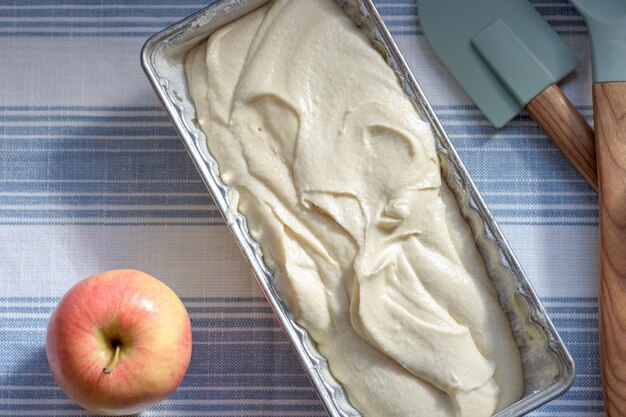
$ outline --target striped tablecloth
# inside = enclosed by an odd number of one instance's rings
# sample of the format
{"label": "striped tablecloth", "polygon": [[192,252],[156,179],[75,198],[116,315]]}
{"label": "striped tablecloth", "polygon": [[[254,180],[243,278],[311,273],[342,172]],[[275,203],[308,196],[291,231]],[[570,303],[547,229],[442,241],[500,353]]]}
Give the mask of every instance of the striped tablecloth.
{"label": "striped tablecloth", "polygon": [[[59,297],[75,282],[98,271],[124,267],[145,270],[170,284],[185,301],[193,321],[194,351],[190,369],[180,389],[172,397],[143,415],[155,416],[324,416],[323,408],[240,255],[171,124],[139,67],[139,52],[144,40],[155,32],[205,6],[208,0],[1,0],[0,5],[0,416],[86,415],[55,386],[47,366],[44,343],[47,320]],[[604,416],[599,374],[596,289],[598,198],[527,116],[519,117],[497,133],[462,93],[430,51],[419,26],[414,0],[377,0],[378,7],[469,170],[548,309],[576,361],[578,378],[568,394],[536,411],[533,416]],[[587,118],[591,118],[588,34],[581,18],[565,0],[536,0],[532,1],[581,59],[580,69],[564,83],[566,93]]]}

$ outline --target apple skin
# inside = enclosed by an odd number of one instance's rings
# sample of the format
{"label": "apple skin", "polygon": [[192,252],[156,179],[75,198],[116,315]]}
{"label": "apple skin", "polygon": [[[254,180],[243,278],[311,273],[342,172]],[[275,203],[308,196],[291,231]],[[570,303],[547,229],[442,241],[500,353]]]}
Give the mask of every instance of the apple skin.
{"label": "apple skin", "polygon": [[[49,366],[55,380],[69,398],[91,412],[107,415],[126,415],[139,413],[163,400],[179,386],[189,365],[192,348],[191,324],[187,311],[178,297],[167,285],[145,273],[134,270],[115,270],[96,274],[78,283],[66,293],[51,316],[47,330],[46,349]],[[102,371],[110,364],[115,352],[115,343],[120,345],[119,358],[109,375]]]}

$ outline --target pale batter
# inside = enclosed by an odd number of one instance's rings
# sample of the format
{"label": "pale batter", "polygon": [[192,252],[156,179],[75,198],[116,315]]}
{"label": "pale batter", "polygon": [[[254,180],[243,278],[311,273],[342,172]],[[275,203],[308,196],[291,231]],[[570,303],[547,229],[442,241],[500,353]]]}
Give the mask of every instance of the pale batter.
{"label": "pale batter", "polygon": [[443,183],[430,127],[421,121],[391,68],[334,0],[277,0],[217,31],[187,55],[186,72],[200,125],[206,134],[210,151],[218,161],[222,180],[233,188],[234,205],[247,217],[252,236],[262,245],[265,261],[276,273],[276,284],[299,324],[307,329],[356,408],[369,417],[489,416],[520,398],[523,386],[520,354],[469,229],[448,187]]}

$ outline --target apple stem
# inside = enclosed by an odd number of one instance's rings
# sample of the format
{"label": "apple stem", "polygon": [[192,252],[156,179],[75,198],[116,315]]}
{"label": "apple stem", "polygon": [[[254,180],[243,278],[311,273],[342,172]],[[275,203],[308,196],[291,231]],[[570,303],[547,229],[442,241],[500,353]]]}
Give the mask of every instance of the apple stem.
{"label": "apple stem", "polygon": [[111,360],[107,366],[103,369],[103,373],[109,375],[107,374],[111,374],[119,358],[120,350],[120,345],[116,343],[115,347],[115,351],[113,356]]}

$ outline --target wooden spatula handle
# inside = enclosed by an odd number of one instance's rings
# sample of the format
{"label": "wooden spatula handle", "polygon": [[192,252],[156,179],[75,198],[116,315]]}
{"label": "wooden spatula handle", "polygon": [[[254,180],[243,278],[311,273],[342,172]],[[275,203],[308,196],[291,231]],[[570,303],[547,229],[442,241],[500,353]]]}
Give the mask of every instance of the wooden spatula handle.
{"label": "wooden spatula handle", "polygon": [[600,227],[599,300],[600,350],[606,408],[610,417],[626,416],[626,82],[613,82],[611,83],[596,83],[593,87],[593,99],[597,158],[599,174]]}
{"label": "wooden spatula handle", "polygon": [[593,130],[583,118],[557,85],[552,84],[527,104],[526,110],[530,115],[566,157],[590,184],[596,191],[598,184],[596,169],[596,161]]}

